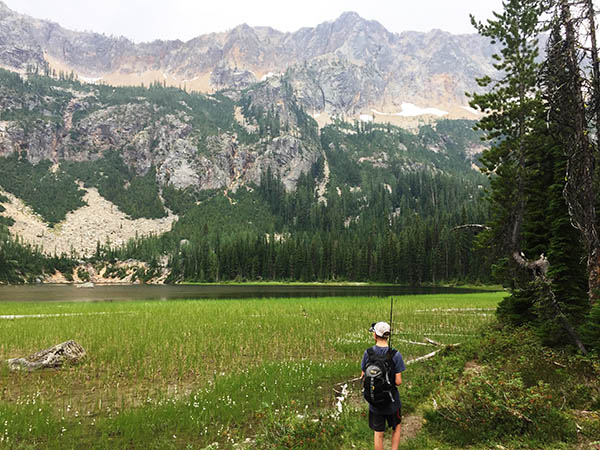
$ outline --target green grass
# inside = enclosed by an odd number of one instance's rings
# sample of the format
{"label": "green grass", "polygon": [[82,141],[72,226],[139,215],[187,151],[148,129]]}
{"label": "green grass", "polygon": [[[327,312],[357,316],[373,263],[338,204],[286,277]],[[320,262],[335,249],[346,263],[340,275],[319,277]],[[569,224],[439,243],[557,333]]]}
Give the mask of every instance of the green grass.
{"label": "green grass", "polygon": [[[223,449],[249,438],[256,448],[290,448],[285,432],[280,441],[275,438],[284,424],[297,431],[297,448],[338,448],[341,437],[359,445],[372,439],[360,413],[332,420],[334,383],[358,376],[361,353],[373,342],[367,330],[371,322],[389,318],[389,298],[321,298],[309,299],[225,300],[81,303],[0,303],[1,314],[65,314],[57,317],[2,320],[0,328],[0,359],[26,355],[72,338],[80,343],[89,355],[79,366],[34,373],[9,373],[5,368],[0,371],[0,445],[19,448],[68,448],[86,445],[99,448],[203,448],[216,441]],[[488,293],[394,297],[394,344],[407,360],[428,353],[432,348],[405,343],[428,336],[443,343],[470,342],[477,338],[477,330],[492,320],[493,310],[504,293]],[[431,373],[434,365],[410,366],[403,389],[404,409],[410,413],[432,389],[431,378],[454,376],[453,368]],[[312,418],[320,416],[330,426],[315,439]]]}

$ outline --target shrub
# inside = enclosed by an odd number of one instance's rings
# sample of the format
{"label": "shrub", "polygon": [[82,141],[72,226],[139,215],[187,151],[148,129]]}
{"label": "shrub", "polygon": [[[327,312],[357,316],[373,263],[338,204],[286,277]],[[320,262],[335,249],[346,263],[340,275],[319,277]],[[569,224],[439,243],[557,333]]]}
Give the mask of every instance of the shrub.
{"label": "shrub", "polygon": [[587,317],[584,324],[581,329],[581,333],[586,345],[590,350],[600,354],[600,303],[596,303],[592,308]]}
{"label": "shrub", "polygon": [[463,381],[453,395],[436,399],[439,408],[426,414],[428,426],[433,433],[454,444],[465,445],[492,440],[497,440],[511,436],[522,436],[542,442],[559,441],[570,441],[576,437],[575,423],[559,409],[560,403],[550,385],[541,381],[536,385],[527,387],[519,373],[501,372],[494,370],[488,370]]}
{"label": "shrub", "polygon": [[88,272],[84,269],[82,268],[78,268],[77,271],[77,275],[81,281],[87,282],[90,281],[90,276]]}

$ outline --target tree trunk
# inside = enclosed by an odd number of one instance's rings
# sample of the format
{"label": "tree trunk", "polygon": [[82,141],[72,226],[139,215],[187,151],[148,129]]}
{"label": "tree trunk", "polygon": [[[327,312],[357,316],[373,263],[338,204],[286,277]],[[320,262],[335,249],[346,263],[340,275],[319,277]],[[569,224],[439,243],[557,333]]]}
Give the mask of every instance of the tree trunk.
{"label": "tree trunk", "polygon": [[597,39],[596,34],[595,13],[593,0],[584,0],[584,6],[586,19],[588,23],[588,31],[590,38],[591,47],[590,49],[592,65],[592,74],[591,93],[590,97],[592,100],[593,104],[596,128],[600,125],[600,63],[598,55]]}
{"label": "tree trunk", "polygon": [[575,106],[572,119],[573,129],[573,141],[567,151],[568,157],[566,179],[564,194],[571,219],[575,227],[581,231],[587,254],[588,286],[590,303],[594,304],[600,296],[600,242],[596,225],[597,216],[595,207],[596,195],[594,185],[595,163],[594,148],[589,138],[589,125],[586,115],[586,108],[583,93],[583,81],[581,77],[577,54],[577,43],[575,29],[568,0],[561,0],[561,21],[565,29],[565,33],[568,70],[571,75],[572,90]]}
{"label": "tree trunk", "polygon": [[[592,0],[584,0],[584,4],[586,19],[588,23],[588,30],[591,46],[590,50],[592,65],[592,79],[590,97],[594,111],[595,130],[600,126],[600,64],[598,56],[594,5]],[[600,251],[597,243],[595,251],[593,265],[588,265],[588,269],[593,270],[589,278],[590,282],[589,286],[591,294],[590,299],[593,304],[600,296]],[[597,155],[598,150],[597,141],[591,150]]]}

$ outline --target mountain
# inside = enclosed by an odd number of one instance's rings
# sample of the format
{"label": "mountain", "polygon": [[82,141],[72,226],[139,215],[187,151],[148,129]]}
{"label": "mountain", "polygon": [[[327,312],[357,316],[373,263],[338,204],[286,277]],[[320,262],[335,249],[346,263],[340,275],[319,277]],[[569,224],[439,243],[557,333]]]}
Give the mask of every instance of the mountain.
{"label": "mountain", "polygon": [[[0,2],[0,98],[0,281],[77,279],[103,281],[107,278],[180,281],[259,280],[370,280],[416,284],[444,280],[482,280],[489,271],[482,256],[470,252],[473,236],[455,232],[456,224],[485,222],[487,211],[481,200],[487,180],[477,169],[477,155],[484,149],[472,120],[449,118],[440,109],[468,116],[463,91],[476,89],[473,77],[489,70],[488,56],[492,49],[478,36],[454,36],[443,32],[394,34],[354,13],[345,13],[334,21],[288,33],[242,25],[228,32],[200,36],[191,40],[138,44],[93,33],[69,31],[55,24],[14,13]],[[398,120],[412,120],[409,128],[396,126]]]}
{"label": "mountain", "polygon": [[[346,195],[353,199],[350,204],[359,205],[385,185],[389,195],[396,195],[394,186],[404,183],[403,178],[416,173],[453,177],[465,198],[478,192],[474,185],[484,181],[468,182],[468,188],[459,187],[465,180],[481,177],[473,167],[473,159],[482,148],[472,121],[442,120],[410,132],[387,124],[337,121],[321,129],[313,118],[305,112],[286,74],[257,83],[245,89],[208,95],[193,93],[155,83],[146,87],[117,87],[82,83],[70,75],[61,74],[57,79],[33,73],[23,75],[0,69],[0,183],[9,215],[15,222],[11,230],[48,250],[69,253],[70,249],[90,255],[98,242],[124,243],[138,234],[167,231],[175,219],[185,220],[191,210],[206,208],[218,217],[210,203],[224,197],[233,206],[237,192],[254,192],[268,173],[291,196],[308,176],[312,177],[314,206],[333,201],[328,197]],[[335,221],[351,223],[362,215],[358,207],[337,213]],[[246,230],[248,222],[260,222],[238,211],[232,220]],[[403,205],[400,198],[385,207],[390,215]],[[261,225],[255,232],[273,231],[273,225]],[[274,229],[280,231],[291,225],[286,220]],[[287,213],[282,216],[296,224],[299,219]],[[22,201],[32,212],[23,216]],[[134,221],[155,220],[155,226]],[[260,221],[271,215],[262,213]],[[107,220],[97,222],[96,216]]]}
{"label": "mountain", "polygon": [[335,20],[291,33],[285,33],[266,27],[251,27],[244,24],[226,32],[202,35],[188,41],[159,41],[137,44],[123,38],[115,38],[95,33],[70,31],[55,23],[32,18],[12,11],[0,1],[0,66],[12,70],[23,71],[32,66],[48,71],[74,72],[82,81],[103,82],[114,85],[138,85],[159,82],[207,93],[225,89],[240,89],[267,78],[285,74],[301,105],[323,124],[330,121],[332,116],[363,117],[367,120],[398,121],[407,116],[429,112],[435,114],[450,113],[449,117],[477,117],[467,107],[465,92],[478,90],[474,77],[493,73],[491,55],[494,49],[485,39],[477,35],[454,35],[438,30],[427,33],[409,32],[391,33],[376,21],[369,21],[352,12],[345,13]]}

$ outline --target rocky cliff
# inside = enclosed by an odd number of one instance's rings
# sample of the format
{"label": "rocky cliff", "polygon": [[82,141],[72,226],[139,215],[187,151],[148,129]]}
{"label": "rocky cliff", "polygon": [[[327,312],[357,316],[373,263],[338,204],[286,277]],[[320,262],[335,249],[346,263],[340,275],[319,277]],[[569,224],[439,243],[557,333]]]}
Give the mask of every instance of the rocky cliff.
{"label": "rocky cliff", "polygon": [[[28,81],[4,71],[0,85],[0,157],[17,153],[25,155],[32,165],[47,159],[55,164],[65,161],[95,161],[109,150],[117,150],[125,163],[137,175],[145,175],[151,167],[155,168],[158,184],[170,184],[177,188],[220,189],[236,189],[240,184],[258,183],[262,172],[269,168],[280,177],[288,189],[293,189],[300,174],[307,171],[320,154],[314,121],[308,128],[301,123],[313,120],[299,109],[289,87],[286,94],[279,79],[268,80],[237,96],[245,106],[243,110],[227,97],[191,95],[179,90],[156,85],[152,88],[116,89],[106,86],[92,86],[66,80],[53,82],[50,78],[30,76]],[[302,127],[312,130],[312,137],[302,132]]]}

